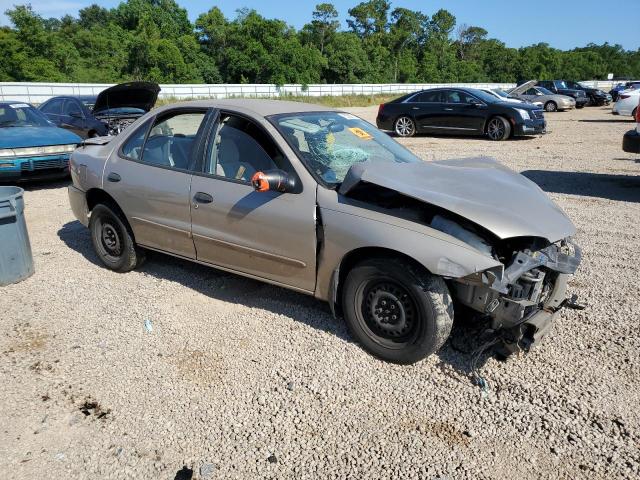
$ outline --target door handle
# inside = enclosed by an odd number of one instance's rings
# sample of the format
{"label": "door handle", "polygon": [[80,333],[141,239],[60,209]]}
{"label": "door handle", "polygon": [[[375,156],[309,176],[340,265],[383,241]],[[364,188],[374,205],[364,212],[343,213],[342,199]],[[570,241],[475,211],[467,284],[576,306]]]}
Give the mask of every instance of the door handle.
{"label": "door handle", "polygon": [[194,206],[196,209],[198,204],[208,204],[213,202],[213,197],[210,195],[206,193],[202,192],[197,192],[194,196],[193,198],[194,202]]}
{"label": "door handle", "polygon": [[420,110],[420,107],[412,107],[412,110]]}
{"label": "door handle", "polygon": [[453,108],[444,108],[444,111],[453,111]]}
{"label": "door handle", "polygon": [[119,174],[112,172],[108,174],[107,179],[109,182],[116,183],[120,181],[121,180],[121,176]]}

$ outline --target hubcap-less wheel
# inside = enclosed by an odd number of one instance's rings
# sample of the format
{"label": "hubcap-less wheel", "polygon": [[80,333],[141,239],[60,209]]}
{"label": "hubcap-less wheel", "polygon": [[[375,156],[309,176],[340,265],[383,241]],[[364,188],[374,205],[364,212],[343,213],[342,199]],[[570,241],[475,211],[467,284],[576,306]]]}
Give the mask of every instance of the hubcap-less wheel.
{"label": "hubcap-less wheel", "polygon": [[396,122],[395,126],[395,130],[396,134],[402,137],[407,137],[412,136],[415,132],[415,125],[412,119],[408,117],[404,116],[399,118]]}
{"label": "hubcap-less wheel", "polygon": [[494,118],[489,122],[487,132],[489,137],[493,140],[499,140],[503,138],[505,134],[506,129],[502,120],[498,118]]}
{"label": "hubcap-less wheel", "polygon": [[363,288],[361,309],[363,318],[370,331],[377,336],[380,342],[393,344],[404,343],[411,339],[415,334],[418,326],[417,309],[414,301],[406,289],[396,282],[389,280],[385,280],[368,284]]}
{"label": "hubcap-less wheel", "polygon": [[102,223],[102,232],[101,236],[103,245],[106,251],[111,255],[116,257],[120,256],[122,252],[121,245],[121,241],[118,232],[114,226],[108,223]]}

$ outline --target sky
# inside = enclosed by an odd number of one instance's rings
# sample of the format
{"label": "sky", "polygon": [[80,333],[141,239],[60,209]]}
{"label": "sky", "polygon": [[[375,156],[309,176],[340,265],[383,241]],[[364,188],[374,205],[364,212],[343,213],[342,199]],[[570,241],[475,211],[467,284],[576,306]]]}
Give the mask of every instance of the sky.
{"label": "sky", "polygon": [[[429,16],[441,8],[445,8],[455,15],[458,23],[483,27],[489,32],[489,36],[503,41],[510,47],[518,47],[545,42],[556,48],[567,49],[584,46],[589,43],[602,43],[621,44],[625,49],[634,50],[640,48],[640,0],[616,0],[610,4],[601,0],[591,0],[518,2],[504,0],[392,0],[392,7],[403,7],[421,11]],[[311,20],[311,13],[317,3],[331,0],[302,0],[288,1],[266,0],[227,0],[204,2],[196,0],[177,0],[182,7],[186,8],[192,21],[200,14],[214,6],[218,6],[228,18],[234,18],[236,10],[243,7],[253,8],[267,18],[279,18],[298,28]],[[118,5],[119,0],[25,0],[0,0],[0,13],[16,4],[31,3],[35,11],[44,17],[59,17],[65,14],[77,15],[78,10],[93,3],[98,3],[105,7]],[[345,29],[347,11],[362,0],[333,0]],[[0,17],[0,24],[8,24],[3,13]]]}

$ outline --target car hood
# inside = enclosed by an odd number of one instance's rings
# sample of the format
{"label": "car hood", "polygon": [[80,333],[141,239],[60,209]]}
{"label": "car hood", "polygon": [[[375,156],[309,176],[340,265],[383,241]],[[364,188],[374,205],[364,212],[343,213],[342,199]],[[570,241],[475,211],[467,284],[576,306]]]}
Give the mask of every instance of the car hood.
{"label": "car hood", "polygon": [[48,127],[42,126],[37,126],[33,127],[6,127],[0,128],[0,148],[15,148],[45,146],[71,144],[78,144],[83,140],[78,136],[70,131],[52,126]]}
{"label": "car hood", "polygon": [[516,87],[509,92],[509,94],[514,95],[519,95],[523,93],[534,86],[538,83],[537,80],[530,80]]}
{"label": "car hood", "polygon": [[563,211],[534,183],[490,158],[477,158],[395,164],[365,162],[351,166],[339,190],[340,194],[347,196],[354,187],[362,182],[378,185],[457,214],[488,230],[501,239],[528,236],[540,237],[555,242],[575,234],[575,227]]}
{"label": "car hood", "polygon": [[141,109],[147,112],[151,110],[155,104],[159,93],[161,89],[158,84],[147,82],[131,82],[116,85],[103,91],[98,96],[93,111],[94,114],[104,110],[128,107]]}

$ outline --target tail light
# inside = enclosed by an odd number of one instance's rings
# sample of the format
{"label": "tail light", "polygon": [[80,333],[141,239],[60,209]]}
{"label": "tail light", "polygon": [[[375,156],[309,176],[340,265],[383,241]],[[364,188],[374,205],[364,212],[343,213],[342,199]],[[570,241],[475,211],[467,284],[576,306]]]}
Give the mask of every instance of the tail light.
{"label": "tail light", "polygon": [[628,95],[620,94],[619,97],[621,99],[625,99],[630,98],[630,95]]}
{"label": "tail light", "polygon": [[381,116],[383,113],[384,108],[384,104],[380,104],[379,107],[378,112],[378,116]]}

